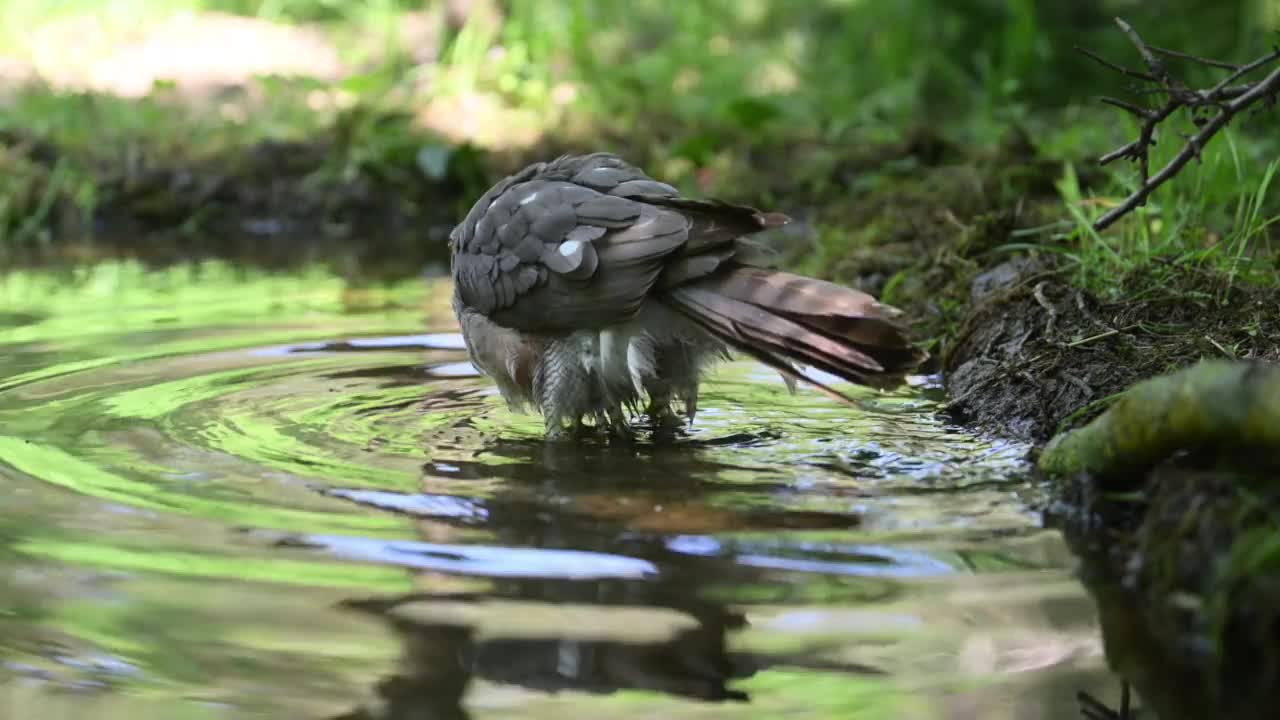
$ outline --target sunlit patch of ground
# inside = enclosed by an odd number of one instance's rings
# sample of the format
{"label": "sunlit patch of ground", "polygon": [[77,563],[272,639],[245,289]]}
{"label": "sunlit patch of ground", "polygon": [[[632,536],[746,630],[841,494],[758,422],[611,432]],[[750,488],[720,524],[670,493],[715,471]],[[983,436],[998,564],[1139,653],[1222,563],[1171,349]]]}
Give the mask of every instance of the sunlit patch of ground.
{"label": "sunlit patch of ground", "polygon": [[74,91],[87,90],[139,98],[149,93],[157,82],[173,82],[184,94],[203,95],[231,86],[242,85],[261,75],[301,75],[335,81],[345,70],[337,49],[320,31],[311,28],[281,25],[258,19],[215,13],[183,12],[133,28],[111,27],[92,14],[54,20],[32,29],[17,49],[32,73],[55,89]]}
{"label": "sunlit patch of ground", "polygon": [[[318,25],[279,23],[221,13],[185,11],[130,24],[95,13],[48,19],[16,37],[8,48],[0,50],[0,91],[35,82],[55,92],[93,92],[134,99],[145,97],[158,86],[170,87],[176,97],[198,103],[215,102],[224,118],[244,122],[269,91],[256,81],[266,77],[320,82],[306,100],[310,109],[319,112],[346,107],[358,99],[362,77],[399,50],[412,62],[397,76],[391,97],[413,107],[415,126],[458,143],[469,142],[484,148],[527,148],[538,142],[552,119],[541,112],[520,108],[497,93],[482,89],[464,77],[470,69],[445,68],[440,61],[439,17],[429,11],[399,16],[388,32],[362,31],[354,37],[340,38]],[[563,107],[574,101],[575,90],[566,84],[549,90],[551,107]]]}

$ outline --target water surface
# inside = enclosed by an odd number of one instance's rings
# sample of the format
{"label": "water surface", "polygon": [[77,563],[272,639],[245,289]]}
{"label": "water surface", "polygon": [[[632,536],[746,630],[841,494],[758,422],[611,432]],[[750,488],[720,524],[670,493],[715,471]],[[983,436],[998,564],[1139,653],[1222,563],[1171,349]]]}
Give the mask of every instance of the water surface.
{"label": "water surface", "polygon": [[215,264],[151,272],[122,262],[68,272],[14,272],[0,279],[0,659],[0,717],[281,718],[649,718],[1077,718],[1076,690],[1110,696],[1091,602],[1072,574],[1074,562],[1057,533],[1042,529],[1020,447],[976,438],[938,417],[936,379],[919,378],[895,393],[862,392],[860,409],[843,408],[807,389],[790,396],[777,375],[747,361],[723,367],[707,387],[696,423],[673,444],[543,444],[538,417],[513,415],[468,364],[447,308],[448,286],[428,281],[359,289],[321,272],[264,275]]}

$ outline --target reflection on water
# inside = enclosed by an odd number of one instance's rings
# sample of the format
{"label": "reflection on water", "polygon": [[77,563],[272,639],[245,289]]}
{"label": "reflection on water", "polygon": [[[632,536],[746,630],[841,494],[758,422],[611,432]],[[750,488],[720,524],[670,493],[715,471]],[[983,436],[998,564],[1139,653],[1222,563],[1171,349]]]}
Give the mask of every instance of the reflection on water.
{"label": "reflection on water", "polygon": [[[603,695],[620,690],[646,690],[703,701],[746,701],[749,695],[729,687],[728,682],[754,675],[757,665],[749,655],[731,653],[727,647],[727,632],[744,624],[744,617],[714,605],[685,608],[605,604],[594,598],[588,603],[531,604],[470,596],[455,597],[413,596],[386,601],[354,602],[350,605],[384,618],[404,648],[395,671],[376,686],[377,697],[344,718],[439,717],[466,717],[462,695],[473,679],[553,693],[569,690]],[[502,623],[502,617],[538,619],[542,626],[492,630],[485,626]]]}
{"label": "reflection on water", "polygon": [[413,718],[516,717],[1075,718],[1077,689],[1109,696],[1091,603],[1072,575],[1072,556],[1031,509],[1041,492],[1024,478],[1023,448],[977,439],[934,416],[937,388],[925,377],[893,394],[861,393],[861,407],[850,411],[806,390],[790,396],[777,376],[749,362],[727,365],[708,388],[698,421],[672,442],[545,444],[537,417],[513,415],[467,363],[447,311],[447,287],[411,284],[357,292],[324,275],[265,276],[212,266],[149,276],[127,266],[110,266],[69,278],[17,273],[0,281],[0,483],[8,500],[1,514],[0,716]]}

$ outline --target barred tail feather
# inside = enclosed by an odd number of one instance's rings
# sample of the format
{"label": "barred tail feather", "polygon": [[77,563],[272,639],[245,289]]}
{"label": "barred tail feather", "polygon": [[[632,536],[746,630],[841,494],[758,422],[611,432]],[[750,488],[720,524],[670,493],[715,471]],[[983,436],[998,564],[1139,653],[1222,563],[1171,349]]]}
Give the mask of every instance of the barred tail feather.
{"label": "barred tail feather", "polygon": [[732,347],[779,371],[788,381],[802,381],[841,401],[852,402],[850,398],[793,367],[793,363],[805,364],[857,384],[883,387],[898,384],[906,372],[917,366],[928,356],[910,343],[897,321],[899,311],[881,304],[867,294],[830,283],[779,271],[749,267],[735,267],[726,272],[667,290],[663,301]]}

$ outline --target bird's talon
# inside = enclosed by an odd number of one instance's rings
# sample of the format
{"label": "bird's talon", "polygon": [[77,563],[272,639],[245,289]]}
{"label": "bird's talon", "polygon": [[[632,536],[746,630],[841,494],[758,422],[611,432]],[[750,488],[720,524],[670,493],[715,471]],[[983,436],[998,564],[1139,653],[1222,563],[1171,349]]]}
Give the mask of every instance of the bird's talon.
{"label": "bird's talon", "polygon": [[647,411],[654,438],[658,440],[673,440],[683,425],[681,418],[671,409],[670,404],[651,404]]}

